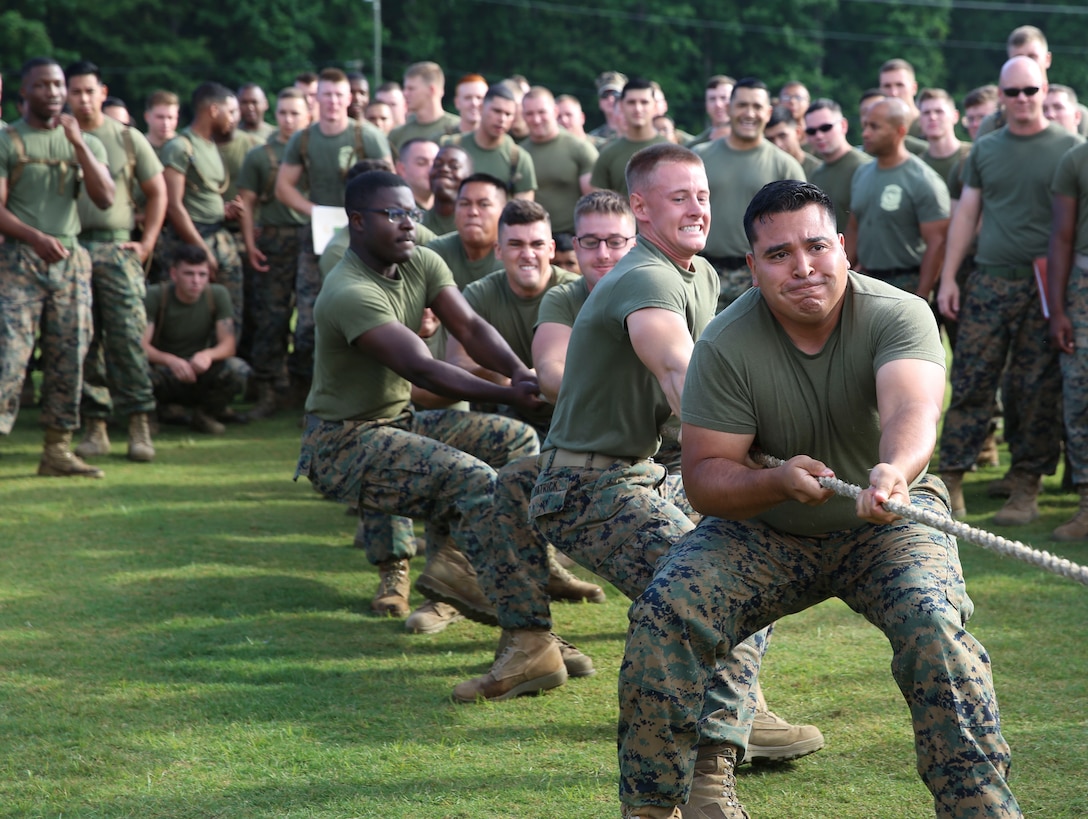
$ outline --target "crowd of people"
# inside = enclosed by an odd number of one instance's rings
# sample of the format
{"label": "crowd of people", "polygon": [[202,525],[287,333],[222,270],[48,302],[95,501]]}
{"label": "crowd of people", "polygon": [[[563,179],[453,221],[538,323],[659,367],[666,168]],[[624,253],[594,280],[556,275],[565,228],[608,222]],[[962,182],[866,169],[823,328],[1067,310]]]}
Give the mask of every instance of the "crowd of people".
{"label": "crowd of people", "polygon": [[[994,464],[998,390],[1012,467],[989,491],[1009,498],[993,522],[1011,526],[1035,520],[1042,476],[1055,473],[1063,448],[1082,504],[1055,539],[1088,539],[1088,364],[1088,120],[1071,87],[1047,84],[1052,57],[1038,28],[1014,29],[997,84],[972,90],[961,103],[969,143],[956,137],[961,111],[947,90],[920,87],[909,62],[889,58],[860,102],[861,148],[852,145],[842,101],[816,97],[794,80],[773,93],[762,80],[715,75],[706,82],[707,129],[694,136],[677,129],[656,82],[607,70],[596,79],[603,126],[587,133],[580,101],[515,77],[491,84],[475,73],[457,81],[449,114],[442,67],[423,61],[371,92],[366,77],[332,68],[301,75],[270,102],[259,85],[200,84],[190,95],[191,122],[178,130],[179,96],[164,89],[148,98],[141,133],[93,63],[31,59],[20,73],[20,119],[0,131],[0,433],[8,434],[41,369],[42,476],[102,478],[111,422],[125,425],[129,460],[153,462],[155,420],[222,435],[227,424],[295,412],[304,430],[296,475],[358,512],[355,542],[379,573],[372,611],[404,619],[410,633],[438,633],[465,617],[502,628],[494,666],[452,692],[464,704],[534,693],[595,672],[592,660],[552,631],[552,600],[604,601],[604,589],[569,572],[571,558],[635,601],[620,680],[620,796],[624,817],[745,817],[733,771],[743,761],[796,759],[823,748],[818,727],[792,724],[769,709],[757,676],[777,618],[837,595],[885,632],[894,649],[893,674],[911,710],[920,772],[940,817],[1021,816],[1006,780],[1009,764],[986,652],[964,628],[971,611],[953,539],[884,512],[883,501],[911,502],[964,517],[963,474],[980,462]],[[867,488],[854,506],[832,496],[816,479],[833,474]],[[408,596],[420,522],[425,563],[414,584],[427,601],[412,612]],[[946,379],[940,324],[952,346],[951,397],[938,441]],[[347,219],[331,237],[316,228],[331,211]],[[786,461],[765,469],[749,456],[753,446]],[[925,474],[936,449],[941,479]]]}

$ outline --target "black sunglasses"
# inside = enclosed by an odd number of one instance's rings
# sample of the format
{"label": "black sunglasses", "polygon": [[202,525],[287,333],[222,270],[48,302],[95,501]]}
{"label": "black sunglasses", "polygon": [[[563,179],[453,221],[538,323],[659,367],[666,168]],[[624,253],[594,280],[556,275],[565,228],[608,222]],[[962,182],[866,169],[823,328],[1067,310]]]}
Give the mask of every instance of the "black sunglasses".
{"label": "black sunglasses", "polygon": [[1013,98],[1019,97],[1021,93],[1028,97],[1031,97],[1035,95],[1041,90],[1040,87],[1030,86],[1022,88],[1014,87],[1007,87],[1002,89],[1002,92],[1006,97]]}
{"label": "black sunglasses", "polygon": [[835,123],[826,123],[819,126],[805,128],[806,135],[813,136],[818,133],[827,133],[835,127]]}

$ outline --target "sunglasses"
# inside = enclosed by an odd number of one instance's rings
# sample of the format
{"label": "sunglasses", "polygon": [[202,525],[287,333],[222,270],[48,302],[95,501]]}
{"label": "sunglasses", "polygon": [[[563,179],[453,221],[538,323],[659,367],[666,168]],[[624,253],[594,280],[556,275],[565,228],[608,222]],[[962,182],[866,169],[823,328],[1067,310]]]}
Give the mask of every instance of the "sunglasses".
{"label": "sunglasses", "polygon": [[1002,89],[1002,93],[1007,97],[1012,98],[1020,97],[1021,93],[1028,97],[1031,97],[1035,95],[1041,90],[1040,87],[1031,86],[1022,88],[1016,87],[1007,87]]}
{"label": "sunglasses", "polygon": [[835,127],[835,123],[826,123],[819,126],[805,128],[805,134],[812,137],[818,133],[827,133]]}

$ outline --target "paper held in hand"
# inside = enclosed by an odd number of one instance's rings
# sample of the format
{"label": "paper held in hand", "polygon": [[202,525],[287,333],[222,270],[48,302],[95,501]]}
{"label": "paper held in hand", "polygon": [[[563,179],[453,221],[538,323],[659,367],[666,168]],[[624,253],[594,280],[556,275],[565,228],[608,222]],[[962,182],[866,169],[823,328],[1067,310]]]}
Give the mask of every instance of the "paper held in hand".
{"label": "paper held in hand", "polygon": [[346,210],[342,207],[314,205],[311,213],[312,236],[315,255],[321,255],[337,229],[347,225],[348,221]]}

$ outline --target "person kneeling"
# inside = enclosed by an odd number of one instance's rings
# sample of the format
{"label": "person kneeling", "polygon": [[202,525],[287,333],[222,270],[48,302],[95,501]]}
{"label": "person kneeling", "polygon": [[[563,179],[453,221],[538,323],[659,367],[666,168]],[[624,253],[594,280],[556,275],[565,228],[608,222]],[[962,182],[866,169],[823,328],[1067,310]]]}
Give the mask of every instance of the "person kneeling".
{"label": "person kneeling", "polygon": [[242,359],[235,357],[235,329],[230,296],[224,286],[209,283],[210,269],[207,254],[203,248],[188,244],[179,246],[169,270],[170,282],[149,287],[145,299],[148,324],[143,340],[156,400],[159,405],[176,404],[192,409],[191,424],[196,431],[221,435],[226,429],[216,417],[223,415],[233,398],[244,390],[250,368]]}

